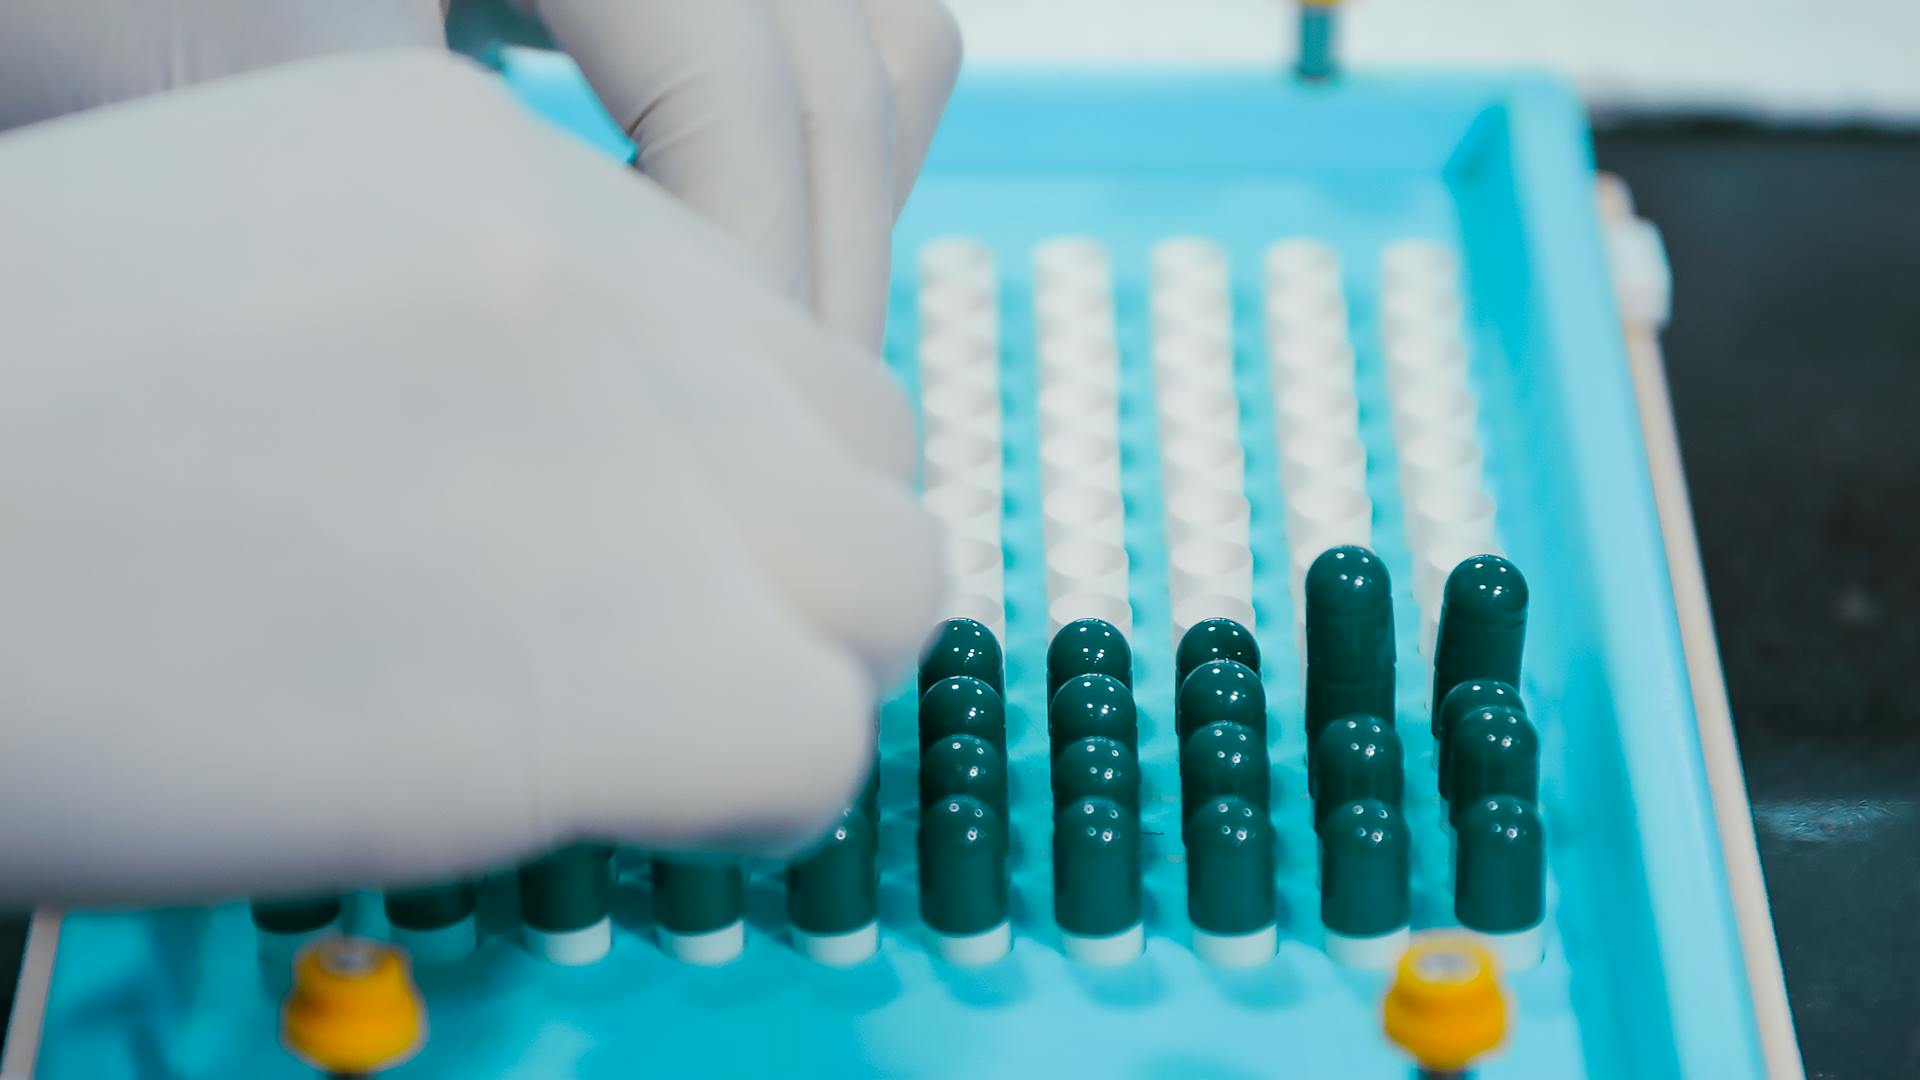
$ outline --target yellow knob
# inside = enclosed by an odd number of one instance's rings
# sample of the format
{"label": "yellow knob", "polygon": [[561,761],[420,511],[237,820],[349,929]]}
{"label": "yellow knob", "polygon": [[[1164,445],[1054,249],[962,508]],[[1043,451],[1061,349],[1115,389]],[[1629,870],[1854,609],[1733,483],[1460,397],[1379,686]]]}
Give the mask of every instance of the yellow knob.
{"label": "yellow knob", "polygon": [[1387,1037],[1409,1053],[1421,1067],[1438,1071],[1462,1070],[1499,1045],[1506,1035],[1507,1003],[1498,980],[1494,959],[1486,949],[1465,935],[1440,933],[1419,935],[1402,958],[1384,1005],[1384,1026]]}
{"label": "yellow knob", "polygon": [[425,1008],[402,953],[390,946],[355,938],[335,937],[313,942],[299,953],[294,963],[293,987],[282,1008],[282,1040],[292,1053],[320,1070],[338,1073],[369,1073],[392,1067],[411,1057],[425,1041]]}

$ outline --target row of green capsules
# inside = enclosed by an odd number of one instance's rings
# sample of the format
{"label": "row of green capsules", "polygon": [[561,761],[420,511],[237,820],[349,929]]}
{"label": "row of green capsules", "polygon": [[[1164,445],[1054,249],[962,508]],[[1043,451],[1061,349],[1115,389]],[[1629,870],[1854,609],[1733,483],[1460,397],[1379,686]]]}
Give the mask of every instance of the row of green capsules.
{"label": "row of green capsules", "polygon": [[[1048,729],[1054,809],[1053,854],[1055,916],[1067,956],[1092,965],[1120,965],[1135,959],[1144,948],[1137,713],[1132,692],[1132,651],[1118,628],[1099,619],[1081,619],[1064,625],[1047,651]],[[1006,737],[1001,654],[989,631],[969,619],[944,622],[922,662],[919,720],[921,821],[918,844],[922,917],[944,959],[967,967],[994,962],[1010,949]]]}
{"label": "row of green capsules", "polygon": [[1439,789],[1447,804],[1447,826],[1454,836],[1455,915],[1462,926],[1479,934],[1507,970],[1521,970],[1537,964],[1542,956],[1545,907],[1545,835],[1539,808],[1540,740],[1518,691],[1530,593],[1520,569],[1501,556],[1472,556],[1455,566],[1445,583],[1435,647],[1431,715]]}
{"label": "row of green capsules", "polygon": [[921,914],[941,957],[960,966],[979,966],[999,960],[1011,947],[1009,852],[1010,836],[1003,650],[989,628],[976,620],[955,617],[940,624],[922,655],[919,670],[920,817],[917,844]]}
{"label": "row of green capsules", "polygon": [[[1409,835],[1403,814],[1404,752],[1394,725],[1395,670],[1390,578],[1381,559],[1363,547],[1343,545],[1318,555],[1307,573],[1305,722],[1309,751],[1308,777],[1320,847],[1321,909],[1328,953],[1340,963],[1367,968],[1390,967],[1405,949],[1411,912]],[[1539,740],[1517,692],[1528,602],[1527,583],[1516,567],[1500,556],[1480,555],[1462,561],[1448,577],[1435,648],[1431,721],[1441,793],[1447,801],[1446,823],[1454,848],[1455,918],[1481,937],[1510,970],[1538,963],[1544,910],[1544,846],[1538,809]]]}
{"label": "row of green capsules", "polygon": [[[844,810],[820,842],[786,869],[788,914],[795,949],[822,964],[848,966],[867,960],[877,949],[877,769],[856,803]],[[611,951],[615,847],[602,842],[574,842],[526,862],[515,870],[523,946],[533,955],[554,964],[573,966],[595,963]],[[745,950],[745,872],[738,859],[658,855],[649,861],[654,928],[661,951],[680,962],[705,966],[724,965]],[[387,890],[383,898],[390,939],[419,964],[449,964],[464,958],[480,944],[476,918],[478,881],[462,880]],[[295,899],[256,899],[250,907],[264,961],[283,969],[301,944],[342,930],[343,898],[337,894]]]}

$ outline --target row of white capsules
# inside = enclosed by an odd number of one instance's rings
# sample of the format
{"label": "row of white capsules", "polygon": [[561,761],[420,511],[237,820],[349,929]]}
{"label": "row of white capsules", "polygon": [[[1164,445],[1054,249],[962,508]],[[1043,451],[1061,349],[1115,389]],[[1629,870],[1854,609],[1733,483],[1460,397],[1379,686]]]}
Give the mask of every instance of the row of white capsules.
{"label": "row of white capsules", "polygon": [[1081,618],[1101,618],[1130,636],[1129,560],[1125,545],[1119,433],[1119,367],[1110,258],[1102,245],[1089,237],[1057,237],[1035,247],[1033,260],[1043,524],[1050,638],[1068,623]]}
{"label": "row of white capsules", "polygon": [[1157,244],[1151,252],[1151,305],[1153,352],[1174,643],[1194,624],[1209,618],[1226,617],[1253,628],[1249,503],[1244,494],[1245,466],[1239,430],[1239,404],[1234,382],[1232,304],[1228,258],[1221,246],[1202,237],[1175,237]]}
{"label": "row of white capsules", "polygon": [[1001,536],[1002,484],[1002,423],[998,357],[1000,340],[997,283],[992,253],[980,242],[959,236],[932,240],[919,250],[919,368],[924,429],[925,484],[922,503],[941,520],[946,534],[946,556],[952,589],[940,616],[978,619],[1005,642],[1004,567]]}
{"label": "row of white capsules", "polygon": [[1338,252],[1324,242],[1307,238],[1287,238],[1270,245],[1265,255],[1266,285],[1265,309],[1281,481],[1285,498],[1295,636],[1304,666],[1304,578],[1313,561],[1324,551],[1343,544],[1370,546],[1372,507],[1366,489],[1367,454],[1360,438],[1354,352],[1348,334],[1348,313]]}
{"label": "row of white capsules", "polygon": [[1421,650],[1430,660],[1446,581],[1454,566],[1471,555],[1497,552],[1494,533],[1494,501],[1485,488],[1482,445],[1477,430],[1478,403],[1470,385],[1457,254],[1449,247],[1427,240],[1395,242],[1382,255],[1381,315],[1405,523],[1414,566],[1413,588],[1422,615]]}

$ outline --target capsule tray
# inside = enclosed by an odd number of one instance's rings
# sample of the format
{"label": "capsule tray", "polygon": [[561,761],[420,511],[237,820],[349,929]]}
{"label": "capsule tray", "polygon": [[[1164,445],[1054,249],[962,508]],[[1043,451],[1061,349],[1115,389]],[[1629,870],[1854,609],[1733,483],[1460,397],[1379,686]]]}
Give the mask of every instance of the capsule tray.
{"label": "capsule tray", "polygon": [[[712,970],[673,963],[652,943],[640,860],[620,855],[616,941],[610,957],[585,969],[546,966],[516,947],[510,880],[490,882],[481,899],[486,942],[469,960],[419,973],[430,1011],[430,1041],[395,1077],[863,1076],[1400,1079],[1409,1065],[1379,1032],[1385,976],[1337,967],[1323,951],[1305,767],[1290,536],[1305,528],[1280,447],[1298,429],[1277,367],[1273,244],[1304,237],[1336,255],[1371,541],[1395,575],[1400,729],[1406,746],[1416,928],[1451,923],[1448,844],[1431,770],[1421,581],[1408,535],[1397,384],[1386,364],[1387,252],[1406,241],[1458,255],[1459,322],[1497,544],[1528,574],[1534,599],[1522,691],[1541,730],[1550,876],[1545,961],[1512,977],[1513,1036],[1483,1070],[1488,1080],[1763,1075],[1696,739],[1673,604],[1597,221],[1583,113],[1563,86],[1524,78],[1394,78],[1309,88],[1266,74],[1198,77],[979,76],[964,83],[899,228],[887,357],[917,397],[923,385],[922,266],[936,274],[956,235],[991,258],[1001,566],[960,565],[970,604],[1002,598],[1011,760],[1015,947],[999,964],[966,970],[935,960],[918,917],[914,866],[915,706],[904,687],[882,714],[881,953],[845,972],[813,965],[787,946],[778,874],[754,873],[745,955]],[[1121,586],[1099,560],[1059,559],[1051,588],[1130,619],[1145,790],[1147,948],[1135,964],[1105,970],[1068,962],[1052,920],[1044,689],[1050,582],[1041,430],[1094,400],[1042,417],[1035,253],[1064,236],[1101,255],[1111,275],[1114,414],[1125,557]],[[1207,394],[1169,408],[1164,276],[1207,263],[1223,256],[1230,386],[1248,508],[1246,590],[1265,660],[1281,904],[1278,955],[1251,970],[1209,968],[1191,950],[1178,831],[1172,712],[1175,619],[1240,599],[1232,552],[1170,570],[1171,555],[1206,508],[1172,516],[1173,486],[1220,486],[1202,465],[1166,463],[1174,427],[1222,431]],[[69,914],[59,941],[37,1074],[55,1080],[312,1075],[281,1049],[244,904],[207,909]],[[540,107],[611,143],[572,68],[528,61],[507,72]],[[968,427],[968,410],[952,401],[924,415],[929,428]],[[381,932],[376,903],[351,909],[363,932]],[[962,453],[928,469],[966,468]]]}

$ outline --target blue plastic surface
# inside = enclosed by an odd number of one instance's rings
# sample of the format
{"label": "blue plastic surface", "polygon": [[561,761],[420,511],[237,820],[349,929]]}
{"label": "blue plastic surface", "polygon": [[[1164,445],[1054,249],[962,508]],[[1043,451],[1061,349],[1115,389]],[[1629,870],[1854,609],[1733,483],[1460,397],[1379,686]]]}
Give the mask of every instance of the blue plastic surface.
{"label": "blue plastic surface", "polygon": [[[1534,585],[1524,693],[1542,732],[1551,871],[1548,960],[1511,981],[1516,1003],[1512,1043],[1484,1069],[1488,1080],[1763,1076],[1697,742],[1666,571],[1596,218],[1583,115],[1561,85],[1525,79],[1404,78],[1309,89],[1269,76],[1056,78],[976,77],[963,86],[900,228],[888,357],[914,383],[913,251],[936,234],[971,234],[997,251],[1002,285],[1010,743],[1015,814],[1016,949],[986,971],[947,969],[928,955],[913,890],[914,708],[903,694],[883,714],[883,946],[879,960],[846,973],[813,967],[783,943],[777,877],[755,879],[747,955],[722,970],[686,968],[662,957],[647,934],[642,863],[624,856],[615,951],[591,969],[548,968],[513,945],[511,895],[494,883],[482,903],[491,938],[474,959],[422,975],[433,1027],[428,1049],[394,1077],[717,1075],[1404,1078],[1408,1065],[1378,1034],[1383,978],[1340,971],[1321,952],[1299,693],[1259,303],[1261,248],[1278,237],[1309,234],[1337,245],[1345,264],[1378,548],[1395,573],[1417,927],[1452,921],[1408,560],[1399,520],[1374,304],[1380,248],[1416,235],[1459,244],[1467,259],[1474,379],[1503,542]],[[1171,642],[1144,295],[1148,246],[1180,232],[1215,237],[1231,252],[1235,279],[1237,363],[1255,556],[1255,598],[1272,715],[1283,912],[1280,956],[1251,972],[1209,970],[1189,952],[1177,838]],[[1107,973],[1068,964],[1051,925],[1043,694],[1045,635],[1028,255],[1035,242],[1064,232],[1098,236],[1114,256],[1122,353],[1122,434],[1147,811],[1149,949],[1140,963]],[[69,917],[60,943],[40,1068],[46,1078],[305,1076],[275,1041],[275,1000],[261,990],[244,907]],[[540,85],[538,104],[584,115],[571,74],[517,71]],[[378,932],[377,906],[363,905],[363,925]]]}

